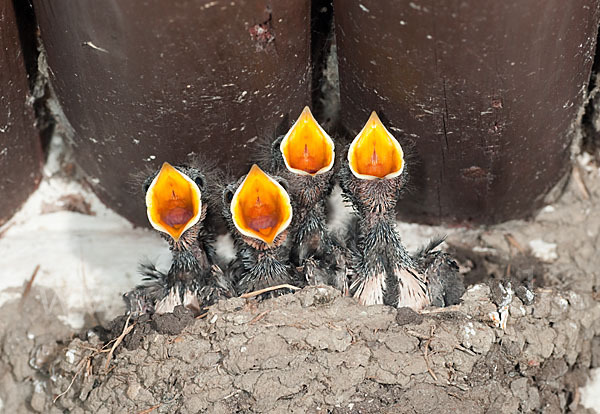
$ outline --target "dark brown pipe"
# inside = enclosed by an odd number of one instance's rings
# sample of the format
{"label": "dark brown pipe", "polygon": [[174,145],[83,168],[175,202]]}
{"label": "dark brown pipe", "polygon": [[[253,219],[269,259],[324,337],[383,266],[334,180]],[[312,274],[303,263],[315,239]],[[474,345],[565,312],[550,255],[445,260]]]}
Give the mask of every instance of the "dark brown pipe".
{"label": "dark brown pipe", "polygon": [[164,161],[181,164],[189,153],[202,154],[232,168],[234,173],[243,174],[257,140],[273,136],[280,125],[283,130],[310,100],[310,2],[293,0],[221,1],[164,0],[136,1],[98,0],[84,2],[67,0],[33,1],[48,59],[53,84],[64,111],[75,132],[73,143],[76,160],[86,174],[94,190],[108,205],[135,223],[146,224],[142,196],[132,196],[127,185],[130,174],[149,166],[155,169]]}
{"label": "dark brown pipe", "polygon": [[37,186],[41,178],[41,168],[43,159],[39,134],[35,127],[35,117],[30,94],[23,52],[20,42],[18,27],[12,0],[0,0],[0,162],[0,225],[10,218]]}
{"label": "dark brown pipe", "polygon": [[359,131],[372,110],[377,110],[401,143],[413,142],[413,156],[410,167],[412,190],[399,204],[400,214],[405,219],[436,223],[493,223],[530,215],[543,205],[544,197],[568,170],[573,128],[583,101],[593,61],[598,27],[599,0],[527,0],[501,1],[487,0],[335,0],[334,5],[341,85],[342,123],[351,133]]}

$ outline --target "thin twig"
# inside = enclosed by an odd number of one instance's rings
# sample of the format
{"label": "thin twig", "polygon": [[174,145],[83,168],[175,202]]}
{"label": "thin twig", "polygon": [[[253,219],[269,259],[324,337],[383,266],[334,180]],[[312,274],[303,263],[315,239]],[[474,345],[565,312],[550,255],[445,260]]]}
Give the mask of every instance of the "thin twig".
{"label": "thin twig", "polygon": [[57,403],[56,402],[59,398],[63,396],[70,390],[73,385],[75,380],[79,374],[83,371],[85,365],[84,362],[89,358],[85,357],[87,358],[82,358],[80,362],[78,363],[78,367],[76,372],[65,391],[59,394],[54,398],[53,403]]}
{"label": "thin twig", "polygon": [[264,318],[270,311],[271,310],[267,310],[263,312],[262,312],[249,321],[248,324],[253,324]]}
{"label": "thin twig", "polygon": [[87,350],[94,351],[94,356],[95,356],[102,353],[106,353],[110,351],[111,350],[102,348],[100,349],[80,344],[78,346],[83,349]]}
{"label": "thin twig", "polygon": [[411,330],[406,330],[407,333],[419,339],[425,340],[429,339],[429,336],[427,336],[418,332]]}
{"label": "thin twig", "polygon": [[516,248],[521,254],[525,254],[525,251],[521,245],[515,238],[512,234],[508,233],[507,232],[504,236],[506,240],[509,244],[510,245]]}
{"label": "thin twig", "polygon": [[92,358],[87,358],[86,367],[85,372],[86,370],[86,375],[84,376],[89,377],[92,373]]}
{"label": "thin twig", "polygon": [[118,338],[114,338],[112,339],[104,345],[103,346],[98,352],[99,353],[103,352],[107,352],[109,351],[109,347],[113,345],[110,344],[113,344],[116,340]]}
{"label": "thin twig", "polygon": [[138,412],[138,414],[148,414],[154,410],[160,407],[161,405],[160,403],[156,405],[142,411]]}
{"label": "thin twig", "polygon": [[430,344],[434,334],[434,331],[435,327],[431,326],[430,336],[426,342],[425,344],[425,348],[423,356],[426,363],[427,369],[430,374],[435,381],[439,383],[439,381],[436,375],[432,369],[431,369],[428,356],[428,352]]}
{"label": "thin twig", "polygon": [[247,293],[241,295],[240,297],[243,298],[249,298],[257,296],[264,293],[280,289],[285,289],[298,290],[301,288],[288,284],[280,284],[282,285],[273,286],[262,289]]}
{"label": "thin twig", "polygon": [[460,308],[459,304],[446,307],[422,310],[419,312],[422,314],[434,314],[448,312],[458,311]]}
{"label": "thin twig", "polygon": [[195,319],[201,319],[205,318],[208,314],[208,312],[206,312],[202,314],[195,317]]}
{"label": "thin twig", "polygon": [[40,267],[39,263],[35,268],[23,292],[21,300],[21,305],[31,290],[33,284]]}
{"label": "thin twig", "polygon": [[351,337],[351,345],[355,344],[357,342],[354,333],[351,329],[346,326],[346,329],[349,334]]}
{"label": "thin twig", "polygon": [[7,224],[3,224],[0,227],[4,226],[4,227],[0,233],[0,238],[2,238],[7,231],[12,227],[15,225],[15,221],[13,221]]}
{"label": "thin twig", "polygon": [[468,355],[475,356],[476,354],[472,351],[466,348],[459,344],[457,344],[456,346],[455,344],[455,349],[457,349],[468,354]]}
{"label": "thin twig", "polygon": [[122,332],[119,337],[117,337],[112,347],[111,348],[106,360],[105,367],[105,371],[108,371],[108,368],[111,360],[116,349],[120,344],[123,340],[126,335],[131,331],[136,324],[135,321],[132,325],[128,326],[131,316],[132,315],[129,315],[125,323],[124,328]]}
{"label": "thin twig", "polygon": [[590,193],[584,180],[580,169],[577,165],[573,165],[572,175],[574,180],[583,198],[583,199],[588,200],[590,199]]}
{"label": "thin twig", "polygon": [[578,406],[580,401],[581,396],[580,391],[577,387],[573,398],[573,402],[574,406]]}

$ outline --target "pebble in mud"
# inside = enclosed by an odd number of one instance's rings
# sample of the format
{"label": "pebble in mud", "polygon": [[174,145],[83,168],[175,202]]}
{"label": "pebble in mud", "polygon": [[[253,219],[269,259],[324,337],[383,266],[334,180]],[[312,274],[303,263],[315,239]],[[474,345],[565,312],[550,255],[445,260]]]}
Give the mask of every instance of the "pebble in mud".
{"label": "pebble in mud", "polygon": [[411,324],[419,325],[423,320],[423,316],[412,309],[407,307],[402,307],[397,310],[396,319],[396,323],[400,326]]}

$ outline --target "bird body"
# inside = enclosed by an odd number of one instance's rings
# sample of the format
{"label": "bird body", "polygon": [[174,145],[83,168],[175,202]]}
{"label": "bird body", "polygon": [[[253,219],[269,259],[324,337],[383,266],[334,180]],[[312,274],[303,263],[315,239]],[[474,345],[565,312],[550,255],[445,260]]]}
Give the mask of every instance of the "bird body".
{"label": "bird body", "polygon": [[399,144],[383,125],[374,111],[366,125],[348,148],[348,162],[340,170],[340,183],[344,196],[353,206],[357,215],[354,231],[350,231],[351,263],[351,278],[350,293],[364,305],[385,304],[397,307],[408,307],[418,310],[431,304],[442,306],[460,298],[457,294],[463,287],[455,265],[447,255],[433,250],[440,242],[431,244],[416,255],[410,255],[403,246],[395,224],[395,208],[406,179],[404,172],[404,155]]}
{"label": "bird body", "polygon": [[311,285],[329,284],[346,293],[347,289],[346,264],[346,251],[342,242],[331,235],[327,229],[326,222],[327,213],[326,202],[333,188],[335,175],[333,168],[335,156],[335,145],[333,141],[312,116],[310,109],[306,107],[298,119],[290,129],[287,134],[276,139],[271,147],[271,168],[287,181],[294,209],[294,220],[290,229],[291,248],[289,257],[291,262],[305,277],[306,282]]}
{"label": "bird body", "polygon": [[[283,241],[287,235],[283,235],[280,240],[277,240],[273,247],[262,249],[251,246],[242,241],[237,243],[238,247],[238,251],[237,256],[232,265],[238,277],[236,281],[236,290],[240,294],[256,291],[267,288],[287,284],[296,284],[296,279],[290,266],[286,264],[286,259],[290,251],[283,245]],[[264,296],[276,296],[279,292],[275,292]]]}
{"label": "bird body", "polygon": [[327,214],[326,201],[333,186],[333,172],[315,176],[300,176],[288,171],[284,171],[280,174],[288,181],[293,202],[295,217],[290,230],[291,247],[290,252],[290,260],[305,276],[306,282],[310,285],[319,285],[324,284],[334,286],[343,292],[347,291],[346,262],[346,251],[341,240],[337,239],[330,234],[327,228],[326,221]]}
{"label": "bird body", "polygon": [[395,215],[396,193],[401,189],[403,178],[398,177],[389,181],[361,180],[351,175],[346,167],[342,172],[341,184],[347,199],[351,201],[359,216],[356,226],[356,231],[352,232],[351,277],[350,293],[363,305],[385,304],[397,307],[407,306],[417,310],[431,304],[425,275],[419,271],[414,259],[405,249],[395,227]]}
{"label": "bird body", "polygon": [[145,283],[125,295],[125,299],[130,312],[137,313],[153,312],[160,313],[172,312],[176,306],[182,305],[197,314],[201,313],[203,308],[213,303],[219,298],[232,296],[234,292],[224,273],[216,263],[212,236],[203,225],[208,209],[207,196],[202,203],[202,194],[207,188],[206,178],[197,168],[185,166],[172,167],[166,162],[159,172],[149,177],[144,184],[149,221],[168,243],[172,256],[171,264],[168,272],[161,272],[151,263],[144,263],[139,267]]}
{"label": "bird body", "polygon": [[[255,164],[248,174],[233,184],[228,185],[223,191],[223,215],[234,237],[236,256],[230,267],[236,290],[240,294],[251,292],[284,284],[291,284],[297,282],[294,271],[288,264],[289,250],[285,245],[289,232],[289,228],[292,218],[292,208],[289,196],[281,183],[288,185],[281,178],[268,176]],[[273,291],[261,297],[278,295],[282,291]]]}
{"label": "bird body", "polygon": [[432,306],[442,307],[457,304],[465,291],[463,281],[458,271],[458,266],[449,254],[435,249],[445,240],[442,238],[432,240],[429,244],[415,254],[413,259],[420,272],[425,275],[428,286]]}

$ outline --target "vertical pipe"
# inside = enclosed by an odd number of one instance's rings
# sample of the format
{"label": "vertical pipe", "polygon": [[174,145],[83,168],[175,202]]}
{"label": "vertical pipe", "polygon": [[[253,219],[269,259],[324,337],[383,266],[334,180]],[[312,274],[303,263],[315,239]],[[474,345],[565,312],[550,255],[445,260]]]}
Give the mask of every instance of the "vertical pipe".
{"label": "vertical pipe", "polygon": [[53,84],[64,111],[75,132],[73,143],[75,157],[95,192],[110,206],[134,222],[141,224],[145,221],[140,197],[133,199],[126,184],[131,173],[150,167],[155,168],[164,161],[183,162],[190,153],[200,154],[231,167],[234,173],[242,173],[258,140],[272,136],[280,128],[289,128],[288,122],[310,101],[310,1],[283,0],[231,1],[154,0],[142,2],[103,0],[76,2],[69,0],[35,1],[34,5],[48,59]]}
{"label": "vertical pipe", "polygon": [[427,222],[490,223],[527,216],[543,205],[544,196],[568,171],[573,126],[576,121],[585,95],[593,61],[599,18],[599,1],[530,0],[510,1],[476,0],[366,0],[362,1],[335,0],[336,32],[338,47],[343,125],[351,131],[358,131],[372,109],[379,111],[399,139],[413,147],[410,176],[411,190],[399,205],[401,217]]}
{"label": "vertical pipe", "polygon": [[0,162],[0,225],[10,218],[37,186],[41,178],[41,168],[43,159],[39,134],[35,127],[35,118],[25,65],[24,56],[19,37],[19,32],[12,0],[0,0]]}

